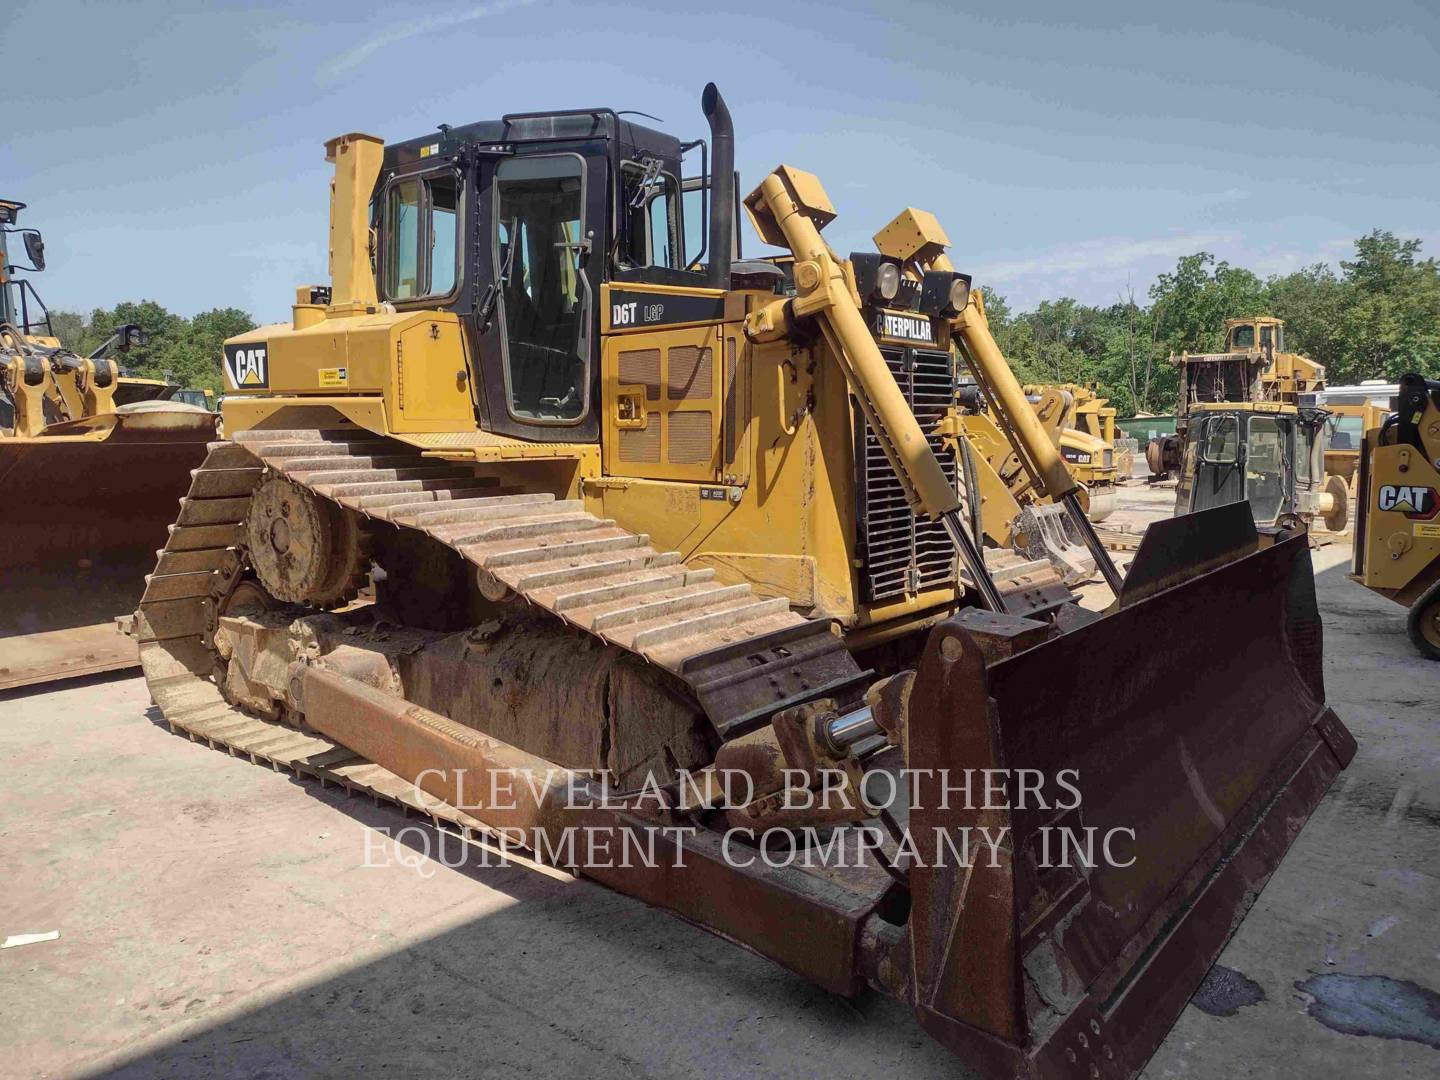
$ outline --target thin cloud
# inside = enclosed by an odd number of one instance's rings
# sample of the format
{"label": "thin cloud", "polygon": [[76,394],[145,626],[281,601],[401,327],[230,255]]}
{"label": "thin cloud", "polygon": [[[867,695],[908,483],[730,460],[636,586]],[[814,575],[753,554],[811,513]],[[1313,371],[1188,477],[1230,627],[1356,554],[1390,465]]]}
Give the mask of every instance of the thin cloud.
{"label": "thin cloud", "polygon": [[492,3],[472,7],[461,11],[439,14],[408,22],[403,25],[387,30],[341,54],[320,67],[316,77],[323,83],[333,82],[342,75],[364,62],[381,49],[399,42],[441,30],[449,29],[531,4],[535,0],[498,0]]}
{"label": "thin cloud", "polygon": [[1146,260],[1161,257],[1179,257],[1235,241],[1235,235],[1224,233],[1191,233],[1157,238],[1086,241],[1056,248],[1029,258],[997,263],[984,267],[985,277],[998,282],[1041,275],[1050,276],[1100,269],[1112,270],[1130,267]]}

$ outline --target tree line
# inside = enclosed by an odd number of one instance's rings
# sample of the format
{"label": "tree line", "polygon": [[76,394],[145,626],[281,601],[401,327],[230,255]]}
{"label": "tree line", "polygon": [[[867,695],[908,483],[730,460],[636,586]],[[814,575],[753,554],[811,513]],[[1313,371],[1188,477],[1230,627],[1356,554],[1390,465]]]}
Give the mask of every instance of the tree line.
{"label": "tree line", "polygon": [[[985,290],[986,309],[995,336],[1022,381],[1095,383],[1124,416],[1174,411],[1178,372],[1167,361],[1172,353],[1218,351],[1223,345],[1223,323],[1233,317],[1272,315],[1286,320],[1286,351],[1301,353],[1324,365],[1332,386],[1375,377],[1391,381],[1412,370],[1440,378],[1440,263],[1421,256],[1421,241],[1377,230],[1355,241],[1354,258],[1340,262],[1340,273],[1322,263],[1266,279],[1205,252],[1181,257],[1173,271],[1161,274],[1148,291],[1148,303],[1138,303],[1132,291],[1109,306],[1091,306],[1069,298],[1042,301],[1033,312],[1013,313],[1001,294]],[[84,355],[100,345],[118,324],[139,323],[150,335],[149,343],[120,358],[129,374],[168,379],[187,387],[221,390],[220,360],[222,340],[255,327],[250,315],[236,308],[218,308],[187,319],[148,299],[95,310],[87,317],[75,312],[52,311],[52,327],[65,345]]]}
{"label": "tree line", "polygon": [[186,388],[208,389],[218,394],[222,388],[220,359],[224,339],[251,330],[257,325],[248,313],[236,308],[217,308],[188,318],[171,312],[153,300],[120,303],[112,309],[95,309],[87,316],[77,312],[58,310],[50,312],[51,329],[65,346],[83,357],[102,345],[118,326],[129,323],[141,326],[149,336],[148,343],[115,356],[125,373],[133,376],[164,379]]}
{"label": "tree line", "polygon": [[1034,312],[1014,314],[1001,295],[985,292],[986,310],[996,338],[1022,381],[1096,383],[1122,416],[1175,411],[1178,373],[1167,357],[1183,352],[1214,352],[1222,349],[1225,319],[1269,314],[1284,319],[1286,352],[1300,353],[1325,366],[1329,385],[1351,384],[1366,379],[1393,381],[1410,371],[1440,378],[1440,266],[1434,258],[1421,258],[1421,242],[1378,229],[1355,241],[1354,258],[1341,261],[1339,274],[1322,262],[1288,274],[1265,278],[1202,252],[1180,258],[1173,272],[1161,274],[1148,291],[1148,304],[1138,303],[1132,291],[1107,307],[1086,305],[1069,298],[1042,301]]}

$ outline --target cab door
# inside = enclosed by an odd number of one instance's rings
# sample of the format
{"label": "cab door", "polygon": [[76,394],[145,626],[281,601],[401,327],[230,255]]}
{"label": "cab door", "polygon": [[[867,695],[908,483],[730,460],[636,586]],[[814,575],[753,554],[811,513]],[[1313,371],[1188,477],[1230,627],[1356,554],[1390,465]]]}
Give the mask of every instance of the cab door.
{"label": "cab door", "polygon": [[724,294],[718,291],[666,289],[653,285],[635,287],[614,283],[605,287],[605,332],[602,347],[603,462],[609,475],[715,484],[723,480],[727,389],[734,386],[740,324],[724,322]]}
{"label": "cab door", "polygon": [[1191,494],[1191,509],[1199,510],[1238,502],[1245,498],[1244,476],[1246,455],[1241,415],[1222,413],[1206,417],[1193,444],[1195,451],[1194,478]]}

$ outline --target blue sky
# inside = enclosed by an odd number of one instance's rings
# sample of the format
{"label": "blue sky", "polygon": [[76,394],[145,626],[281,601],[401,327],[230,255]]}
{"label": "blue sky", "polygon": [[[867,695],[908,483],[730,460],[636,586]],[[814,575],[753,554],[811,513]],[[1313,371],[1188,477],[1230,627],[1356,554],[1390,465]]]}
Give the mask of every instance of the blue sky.
{"label": "blue sky", "polygon": [[185,314],[233,303],[264,321],[286,318],[295,285],[326,280],[327,175],[322,142],[338,133],[363,129],[392,141],[503,112],[598,105],[652,112],[681,137],[705,133],[697,99],[707,79],[720,84],[737,122],[737,160],[746,188],[782,160],[818,173],[841,214],[826,234],[840,252],[869,246],[869,236],[906,204],[936,211],[950,235],[956,262],[1024,308],[1057,294],[1105,304],[1133,285],[1138,297],[1179,256],[1202,248],[1266,274],[1347,256],[1352,239],[1378,226],[1425,239],[1428,254],[1440,253],[1440,6],[1408,2],[1255,4],[1069,3],[963,5],[900,1],[850,6],[796,0],[699,5],[531,0],[262,3],[20,2],[7,27],[6,135],[0,148],[0,195],[30,203],[25,222],[45,230],[50,269],[36,282],[50,306],[86,309],[144,296]]}

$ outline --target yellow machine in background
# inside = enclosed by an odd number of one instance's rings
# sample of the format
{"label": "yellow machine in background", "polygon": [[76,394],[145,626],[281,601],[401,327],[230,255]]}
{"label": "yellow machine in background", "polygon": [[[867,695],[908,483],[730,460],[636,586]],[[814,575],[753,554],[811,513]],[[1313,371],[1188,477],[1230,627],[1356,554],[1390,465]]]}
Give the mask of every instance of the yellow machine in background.
{"label": "yellow machine in background", "polygon": [[[1145,453],[1153,474],[1178,473],[1176,513],[1248,499],[1262,528],[1287,521],[1308,526],[1318,518],[1330,532],[1342,532],[1348,525],[1348,489],[1345,477],[1327,473],[1324,450],[1328,412],[1320,402],[1325,385],[1325,368],[1305,357],[1284,352],[1284,323],[1277,318],[1255,317],[1225,322],[1227,351],[1219,354],[1183,354],[1169,358],[1180,371],[1177,433],[1152,440]],[[1209,449],[1195,443],[1203,435]]]}
{"label": "yellow machine in background", "polygon": [[1117,484],[1125,484],[1131,479],[1138,450],[1138,441],[1131,437],[1117,434],[1116,422],[1118,410],[1099,394],[1098,385],[1063,384],[1062,388],[1071,393],[1074,401],[1073,416],[1069,423],[1071,427],[1101,440],[1113,450]]}
{"label": "yellow machine in background", "polygon": [[1284,351],[1284,321],[1271,317],[1250,317],[1225,321],[1226,351],[1214,354],[1186,353],[1170,356],[1169,361],[1179,372],[1176,433],[1153,439],[1146,449],[1146,458],[1153,475],[1177,471],[1184,456],[1189,414],[1194,405],[1228,402],[1262,402],[1295,405],[1309,403],[1325,386],[1325,367],[1305,357]]}
{"label": "yellow machine in background", "polygon": [[[1119,474],[1113,442],[1114,409],[1109,411],[1109,440],[1101,433],[1105,428],[1104,417],[1093,411],[1086,414],[1082,421],[1080,411],[1081,389],[1073,384],[1060,385],[1029,385],[1024,388],[1042,422],[1073,474],[1086,490],[1086,513],[1092,522],[1101,522],[1113,512],[1117,499],[1116,487]],[[1079,425],[1091,422],[1097,430],[1091,431]]]}
{"label": "yellow machine in background", "polygon": [[[837,214],[816,176],[782,164],[743,200],[759,239],[789,253],[788,267],[740,258],[730,114],[713,83],[704,90],[710,168],[686,178],[698,147],[607,110],[512,114],[389,145],[361,133],[332,139],[331,283],[299,287],[291,319],[225,342],[224,433],[195,475],[134,620],[147,681],[170,725],[245,756],[400,802],[466,828],[515,830],[562,865],[707,926],[841,995],[873,986],[909,1004],[924,1028],[989,1076],[1134,1076],[1159,1042],[1354,745],[1324,701],[1309,549],[1290,539],[1261,551],[1250,515],[1227,507],[1153,525],[1123,580],[1083,514],[1079,486],[1010,370],[934,216],[908,209],[882,230],[875,250],[839,256],[821,235]],[[1067,517],[1116,597],[1104,613],[1077,608],[1049,563],[986,550],[985,490],[954,404],[958,356],[1037,495]],[[1131,830],[1124,866],[1048,867],[1036,854],[1048,823]],[[940,784],[985,768],[1031,769],[1048,795],[1041,808],[995,810],[942,797]],[[848,865],[753,861],[759,840],[809,845],[816,831],[869,824],[888,838]],[[578,826],[649,843],[654,859],[604,865],[562,847]],[[914,794],[888,807],[790,797],[836,779],[848,793],[905,770]],[[995,864],[949,861],[937,845],[982,821],[1010,837]],[[1055,812],[1059,770],[1072,770],[1084,807]],[[919,847],[914,860],[896,850],[905,828]],[[726,798],[735,775],[753,794]],[[496,781],[517,797],[486,800]],[[1229,620],[1237,633],[1195,633]]]}
{"label": "yellow machine in background", "polygon": [[1401,379],[1395,402],[1398,410],[1379,425],[1364,431],[1356,485],[1357,510],[1352,577],[1367,587],[1409,608],[1406,630],[1418,650],[1428,658],[1440,660],[1440,383],[1414,373]]}
{"label": "yellow machine in background", "polygon": [[[124,325],[91,356],[81,357],[64,348],[51,331],[48,315],[29,278],[15,276],[16,269],[38,272],[45,267],[43,242],[37,230],[15,228],[23,203],[0,201],[0,501],[0,689],[137,665],[135,643],[116,632],[114,620],[132,612],[157,549],[164,544],[175,507],[215,432],[214,414],[168,400],[122,405],[115,399],[129,388],[113,356],[144,340],[140,327]],[[13,266],[7,240],[20,235],[30,266]]]}
{"label": "yellow machine in background", "polygon": [[1365,433],[1382,425],[1389,413],[1388,409],[1370,403],[1342,404],[1327,401],[1325,408],[1330,413],[1329,434],[1324,453],[1324,465],[1326,473],[1339,477],[1344,481],[1351,496],[1355,497],[1361,451]]}

